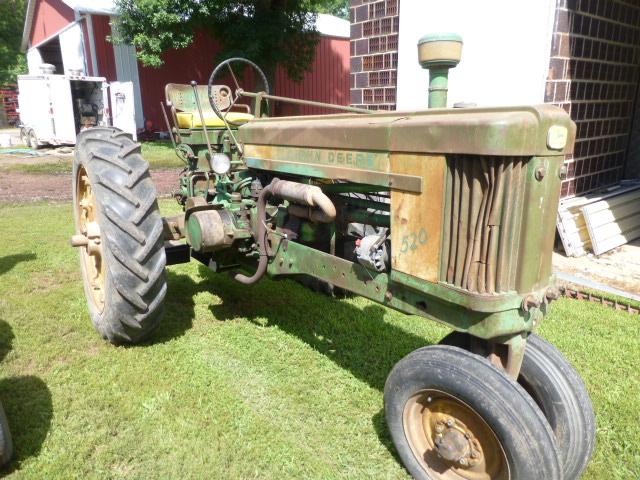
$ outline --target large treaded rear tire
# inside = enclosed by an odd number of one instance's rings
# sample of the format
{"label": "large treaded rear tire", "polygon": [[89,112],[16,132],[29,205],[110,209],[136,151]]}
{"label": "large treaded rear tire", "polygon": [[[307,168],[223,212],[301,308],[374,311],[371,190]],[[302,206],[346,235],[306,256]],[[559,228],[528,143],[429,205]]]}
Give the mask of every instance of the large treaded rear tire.
{"label": "large treaded rear tire", "polygon": [[146,339],[158,325],[163,313],[163,303],[167,288],[166,279],[162,221],[156,199],[156,190],[150,177],[148,163],[142,158],[140,145],[134,142],[129,135],[115,128],[97,127],[82,132],[78,137],[73,169],[74,215],[78,232],[80,210],[78,198],[79,173],[86,172],[95,198],[96,216],[100,229],[104,267],[103,307],[97,305],[92,295],[85,264],[81,261],[85,289],[91,318],[95,327],[104,338],[115,344],[136,343]]}

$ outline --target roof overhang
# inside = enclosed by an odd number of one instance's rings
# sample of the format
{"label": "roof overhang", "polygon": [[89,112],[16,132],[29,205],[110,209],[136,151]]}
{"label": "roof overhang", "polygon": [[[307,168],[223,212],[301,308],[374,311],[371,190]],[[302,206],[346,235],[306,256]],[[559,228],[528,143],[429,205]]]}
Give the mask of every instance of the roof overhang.
{"label": "roof overhang", "polygon": [[318,14],[316,21],[316,30],[322,35],[350,39],[350,22],[335,16],[327,14]]}

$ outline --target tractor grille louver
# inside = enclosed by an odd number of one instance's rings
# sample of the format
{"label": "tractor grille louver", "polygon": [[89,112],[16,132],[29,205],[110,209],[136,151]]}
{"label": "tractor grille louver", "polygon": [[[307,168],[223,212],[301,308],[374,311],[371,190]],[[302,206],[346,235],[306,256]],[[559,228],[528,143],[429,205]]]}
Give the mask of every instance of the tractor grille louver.
{"label": "tractor grille louver", "polygon": [[526,168],[528,158],[516,157],[490,157],[462,155],[448,157],[447,188],[445,209],[441,281],[472,292],[483,294],[502,293],[515,290],[520,237],[520,226],[522,218]]}

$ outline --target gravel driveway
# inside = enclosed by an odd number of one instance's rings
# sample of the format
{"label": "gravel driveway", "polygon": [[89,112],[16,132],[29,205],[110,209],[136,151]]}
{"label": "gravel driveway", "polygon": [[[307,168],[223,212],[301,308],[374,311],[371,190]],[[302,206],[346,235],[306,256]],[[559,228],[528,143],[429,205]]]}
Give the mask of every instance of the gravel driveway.
{"label": "gravel driveway", "polygon": [[[48,200],[68,200],[72,198],[72,178],[70,174],[32,174],[16,172],[0,172],[0,202],[14,202]],[[178,179],[179,170],[160,170],[150,172],[159,196],[169,196],[173,190],[179,186]]]}

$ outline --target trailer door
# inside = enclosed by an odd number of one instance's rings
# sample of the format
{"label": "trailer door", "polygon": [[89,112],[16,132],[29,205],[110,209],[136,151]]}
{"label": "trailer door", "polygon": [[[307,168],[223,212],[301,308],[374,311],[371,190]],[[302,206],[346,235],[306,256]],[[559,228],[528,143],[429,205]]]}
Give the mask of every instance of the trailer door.
{"label": "trailer door", "polygon": [[51,114],[53,119],[54,133],[54,138],[56,143],[67,143],[74,144],[76,139],[76,130],[70,81],[66,78],[62,76],[48,76],[50,87]]}
{"label": "trailer door", "polygon": [[135,107],[133,82],[111,82],[109,86],[110,88],[111,111],[112,125],[120,129],[133,135],[133,139],[137,141],[137,134],[135,115]]}
{"label": "trailer door", "polygon": [[33,129],[39,141],[48,142],[54,138],[53,129],[53,119],[50,114],[50,94],[48,86],[48,81],[41,77],[18,76],[19,96],[18,98],[21,123],[25,126]]}

